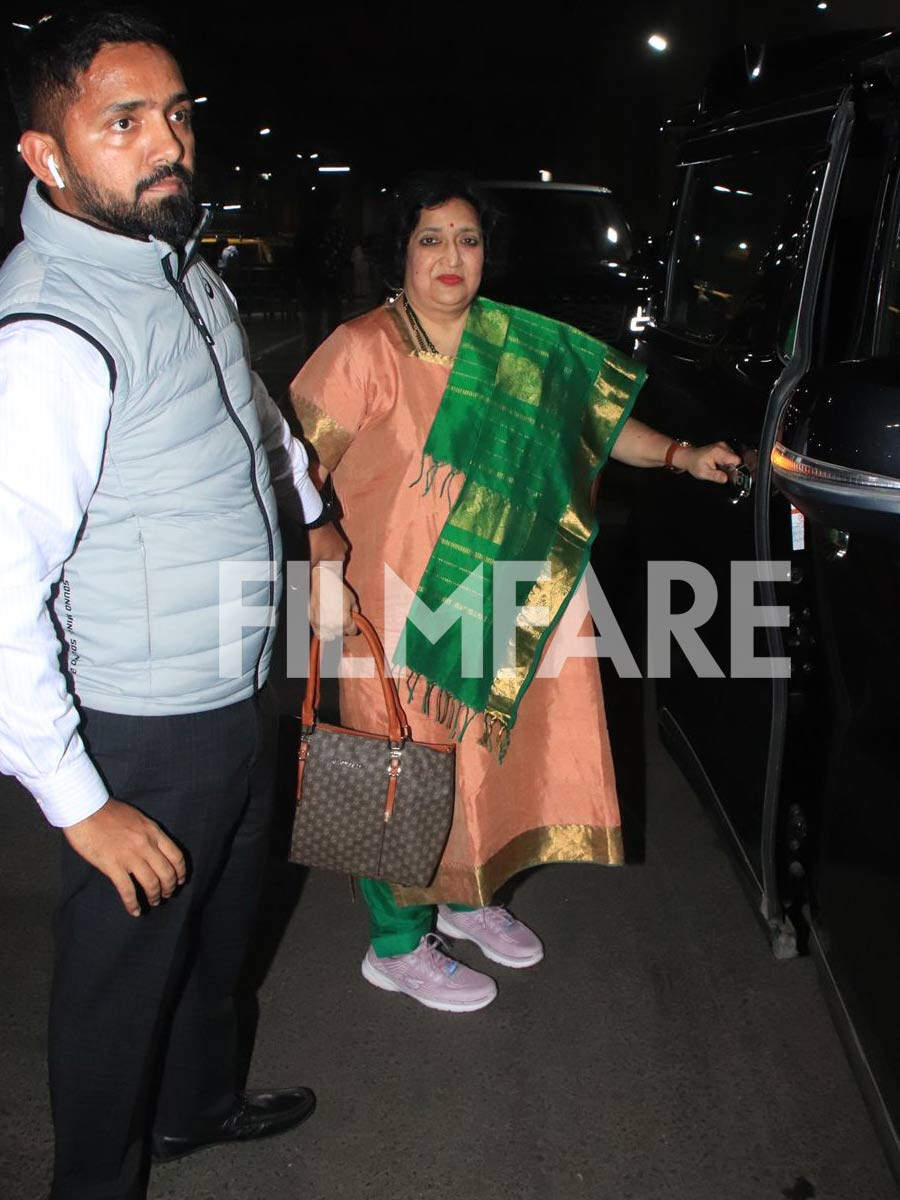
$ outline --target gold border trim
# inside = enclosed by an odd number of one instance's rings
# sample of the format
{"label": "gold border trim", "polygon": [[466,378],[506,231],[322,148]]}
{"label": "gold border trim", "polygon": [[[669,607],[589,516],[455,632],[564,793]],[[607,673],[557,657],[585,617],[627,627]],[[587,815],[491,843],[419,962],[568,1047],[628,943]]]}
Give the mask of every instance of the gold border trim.
{"label": "gold border trim", "polygon": [[314,450],[318,459],[329,472],[334,470],[354,438],[352,434],[305,396],[298,394],[291,396],[291,402],[304,438]]}
{"label": "gold border trim", "polygon": [[574,824],[544,826],[528,830],[516,836],[481,866],[466,867],[453,864],[441,865],[433,882],[428,888],[417,888],[394,885],[393,890],[397,903],[402,906],[451,902],[481,907],[489,904],[496,890],[512,876],[531,867],[553,863],[579,862],[613,866],[625,863],[621,828]]}

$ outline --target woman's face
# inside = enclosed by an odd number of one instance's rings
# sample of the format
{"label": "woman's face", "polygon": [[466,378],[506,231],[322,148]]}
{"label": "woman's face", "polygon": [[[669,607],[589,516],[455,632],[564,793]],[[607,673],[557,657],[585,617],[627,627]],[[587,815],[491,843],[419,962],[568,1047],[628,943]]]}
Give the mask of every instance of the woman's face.
{"label": "woman's face", "polygon": [[481,281],[484,259],[482,233],[477,213],[467,201],[453,197],[438,207],[421,209],[418,222],[408,242],[404,286],[411,305],[424,313],[454,315],[467,309],[476,295]]}

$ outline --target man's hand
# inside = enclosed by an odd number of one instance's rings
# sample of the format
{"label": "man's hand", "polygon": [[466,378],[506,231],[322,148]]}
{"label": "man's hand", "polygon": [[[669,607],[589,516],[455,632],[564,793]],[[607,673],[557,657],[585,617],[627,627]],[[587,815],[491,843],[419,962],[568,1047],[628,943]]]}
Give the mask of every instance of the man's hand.
{"label": "man's hand", "polygon": [[350,635],[359,633],[352,614],[359,609],[357,597],[343,580],[343,561],[322,561],[313,567],[310,580],[310,598],[309,621],[315,633],[322,642],[331,640],[343,634]]}
{"label": "man's hand", "polygon": [[134,917],[142,915],[134,881],[139,885],[151,906],[157,906],[163,898],[169,898],[186,879],[186,866],[184,856],[178,847],[155,822],[130,805],[111,798],[89,817],[63,830],[70,845],[80,856],[110,879],[117,891],[127,912]]}
{"label": "man's hand", "polygon": [[348,548],[347,543],[333,523],[329,523],[308,531],[310,550],[310,564],[313,569],[321,562],[330,561],[344,561],[346,557]]}

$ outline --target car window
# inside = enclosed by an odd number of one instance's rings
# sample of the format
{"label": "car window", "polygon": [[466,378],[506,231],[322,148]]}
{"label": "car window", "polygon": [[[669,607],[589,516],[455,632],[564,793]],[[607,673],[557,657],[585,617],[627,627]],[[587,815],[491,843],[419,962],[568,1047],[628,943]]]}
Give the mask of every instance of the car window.
{"label": "car window", "polygon": [[876,341],[876,354],[880,357],[893,357],[900,356],[900,177],[895,186],[895,197],[893,205],[889,237],[889,259],[886,284],[880,301],[879,323]]}
{"label": "car window", "polygon": [[632,247],[629,229],[612,197],[602,192],[586,192],[533,188],[496,188],[491,191],[491,198],[500,214],[492,254],[511,266],[520,263],[546,262],[551,266],[573,261],[587,266],[592,261],[626,263],[632,256]]}
{"label": "car window", "polygon": [[785,294],[793,285],[798,293],[810,224],[808,219],[819,167],[812,160],[822,154],[794,150],[750,155],[691,166],[681,213],[671,271],[666,321],[695,335],[712,339],[723,335],[735,319],[756,314],[760,319],[780,321],[781,329],[771,335],[784,352],[790,346],[792,313],[783,314]]}
{"label": "car window", "polygon": [[785,363],[793,354],[797,328],[797,322],[809,243],[818,206],[820,187],[826,169],[823,163],[815,166],[808,171],[788,206],[786,220],[777,233],[777,240],[760,265],[759,275],[767,280],[769,286],[763,289],[763,301],[767,301],[766,292],[771,297],[772,313],[775,318],[775,343],[780,356]]}

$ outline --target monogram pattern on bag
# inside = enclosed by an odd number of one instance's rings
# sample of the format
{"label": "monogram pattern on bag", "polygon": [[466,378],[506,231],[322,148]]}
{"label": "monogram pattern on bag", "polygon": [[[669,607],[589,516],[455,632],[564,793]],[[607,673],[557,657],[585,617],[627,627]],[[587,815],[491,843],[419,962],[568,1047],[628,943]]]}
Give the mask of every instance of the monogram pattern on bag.
{"label": "monogram pattern on bag", "polygon": [[407,885],[427,886],[434,877],[448,835],[453,813],[455,778],[455,749],[445,752],[407,741],[402,755],[393,813],[389,822],[383,820],[388,783],[389,738],[367,738],[320,725],[312,735],[292,834],[291,861]]}

